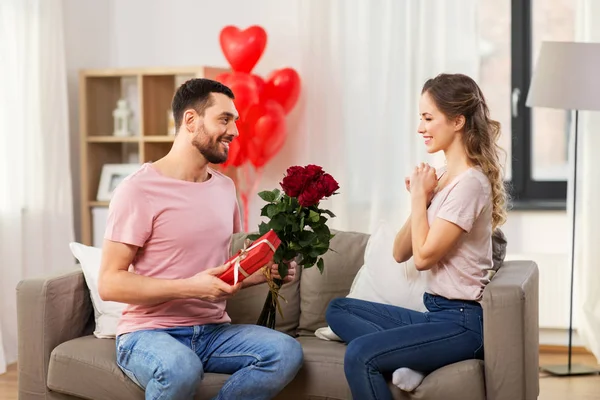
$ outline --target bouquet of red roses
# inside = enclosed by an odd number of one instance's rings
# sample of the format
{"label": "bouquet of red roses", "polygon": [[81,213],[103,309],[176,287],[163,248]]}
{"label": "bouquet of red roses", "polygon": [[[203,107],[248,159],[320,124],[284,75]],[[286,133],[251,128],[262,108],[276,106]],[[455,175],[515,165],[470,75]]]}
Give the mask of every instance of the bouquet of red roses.
{"label": "bouquet of red roses", "polygon": [[[273,259],[274,263],[278,265],[280,277],[287,276],[288,262],[295,259],[300,267],[309,268],[315,265],[322,273],[324,268],[324,262],[321,256],[329,250],[330,241],[333,237],[327,224],[328,217],[336,217],[331,211],[319,207],[320,201],[338,193],[339,185],[333,177],[317,165],[307,165],[306,167],[294,166],[287,169],[285,176],[280,184],[283,192],[276,188],[271,191],[263,191],[258,194],[267,204],[261,209],[261,215],[266,217],[270,220],[259,225],[259,234],[249,235],[249,239],[254,240],[272,230],[276,233],[281,242],[274,254]],[[283,281],[267,278],[271,289],[266,300],[263,310],[256,324],[274,328],[276,312],[278,306],[278,293]]]}

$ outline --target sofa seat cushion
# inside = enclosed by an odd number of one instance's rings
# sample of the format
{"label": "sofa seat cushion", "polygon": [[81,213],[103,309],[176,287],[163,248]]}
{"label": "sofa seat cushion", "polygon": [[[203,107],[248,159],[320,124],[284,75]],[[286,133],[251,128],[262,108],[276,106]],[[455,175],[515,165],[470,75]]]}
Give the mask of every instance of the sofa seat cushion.
{"label": "sofa seat cushion", "polygon": [[[304,336],[297,339],[303,345],[304,357],[304,364],[294,381],[287,386],[281,394],[282,399],[298,400],[303,399],[352,399],[351,393],[346,380],[343,365],[346,348],[344,343],[325,341],[314,337]],[[390,382],[388,383],[395,400],[411,400],[416,399],[431,400],[436,399],[455,400],[477,400],[485,398],[485,391],[483,362],[479,360],[468,360],[440,368],[427,376],[419,387],[412,393],[402,392]]]}
{"label": "sofa seat cushion", "polygon": [[282,392],[279,397],[286,400],[315,399],[351,399],[351,393],[345,377],[343,364],[346,347],[345,343],[324,341],[313,336],[302,336],[297,339],[302,344],[304,355],[304,361],[303,366],[295,378]]}
{"label": "sofa seat cushion", "polygon": [[414,392],[408,393],[403,391],[390,383],[394,400],[435,400],[439,399],[450,400],[482,400],[486,398],[484,373],[484,363],[480,360],[467,360],[440,368],[428,375]]}
{"label": "sofa seat cushion", "polygon": [[[100,400],[119,400],[144,399],[144,392],[125,375],[116,364],[115,339],[99,339],[92,336],[84,336],[61,344],[52,351],[50,358],[47,386],[53,391],[89,399]],[[199,385],[195,400],[213,399],[230,375],[206,373]]]}

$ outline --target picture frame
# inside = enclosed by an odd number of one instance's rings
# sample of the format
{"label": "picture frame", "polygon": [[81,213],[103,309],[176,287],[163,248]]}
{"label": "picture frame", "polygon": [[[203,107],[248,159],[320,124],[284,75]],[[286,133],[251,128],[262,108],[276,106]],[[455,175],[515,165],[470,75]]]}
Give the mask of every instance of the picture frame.
{"label": "picture frame", "polygon": [[103,164],[97,194],[97,201],[110,201],[113,193],[115,189],[122,180],[140,168],[140,164]]}

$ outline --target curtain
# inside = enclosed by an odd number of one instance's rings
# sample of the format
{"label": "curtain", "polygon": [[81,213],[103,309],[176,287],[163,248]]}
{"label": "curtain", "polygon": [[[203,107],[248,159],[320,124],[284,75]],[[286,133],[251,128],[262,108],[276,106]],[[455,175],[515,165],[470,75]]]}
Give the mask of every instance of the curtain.
{"label": "curtain", "polygon": [[[576,283],[574,295],[574,325],[581,340],[587,349],[593,353],[600,363],[600,281],[600,247],[597,240],[600,235],[600,208],[596,205],[600,195],[600,165],[596,153],[600,146],[600,111],[584,111],[579,113],[577,183],[577,201],[575,213],[576,221],[575,244],[575,276]],[[578,0],[576,32],[576,40],[582,42],[600,42],[600,26],[594,23],[594,16],[600,15],[600,3],[595,0]],[[569,219],[573,219],[573,181],[572,170],[569,175],[568,212]],[[574,143],[571,139],[569,159],[573,161]]]}
{"label": "curtain", "polygon": [[429,162],[437,166],[443,164],[443,153],[432,157],[427,154],[417,128],[419,122],[418,103],[422,86],[427,79],[443,72],[461,72],[477,80],[479,61],[475,0],[411,0],[407,1],[385,0],[374,2],[366,0],[307,0],[300,3],[300,40],[302,59],[300,71],[304,89],[303,115],[298,125],[303,142],[300,159],[306,163],[317,163],[340,182],[340,194],[327,201],[327,207],[338,216],[331,220],[331,228],[370,232],[381,218],[390,219],[399,228],[410,213],[410,199],[404,187],[404,179],[419,162]]}
{"label": "curtain", "polygon": [[0,373],[17,358],[17,324],[15,288],[21,279],[48,274],[75,265],[67,244],[73,240],[73,211],[70,165],[67,90],[61,0],[1,0],[0,5],[0,73],[3,82],[0,91],[0,337]]}

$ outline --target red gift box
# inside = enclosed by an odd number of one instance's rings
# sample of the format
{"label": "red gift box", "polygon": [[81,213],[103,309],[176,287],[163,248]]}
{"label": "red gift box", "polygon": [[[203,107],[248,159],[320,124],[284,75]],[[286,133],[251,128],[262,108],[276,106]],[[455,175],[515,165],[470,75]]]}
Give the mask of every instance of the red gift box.
{"label": "red gift box", "polygon": [[235,255],[230,258],[227,263],[231,263],[231,266],[223,273],[219,277],[225,282],[231,285],[235,284],[237,274],[237,282],[241,282],[247,277],[253,274],[272,260],[274,253],[280,245],[281,241],[273,230],[271,230],[257,239],[249,246],[242,249]]}

